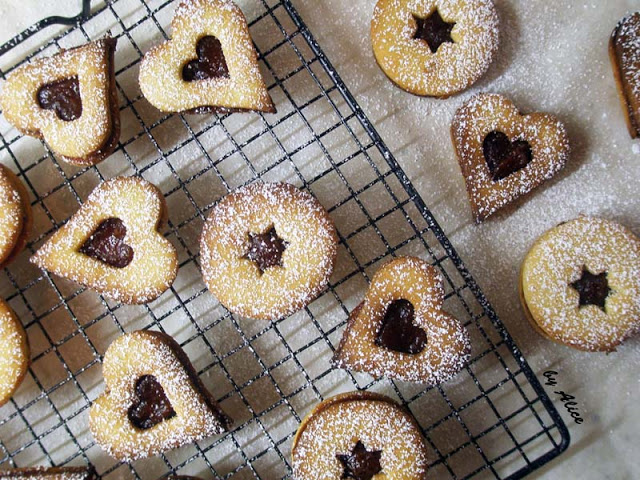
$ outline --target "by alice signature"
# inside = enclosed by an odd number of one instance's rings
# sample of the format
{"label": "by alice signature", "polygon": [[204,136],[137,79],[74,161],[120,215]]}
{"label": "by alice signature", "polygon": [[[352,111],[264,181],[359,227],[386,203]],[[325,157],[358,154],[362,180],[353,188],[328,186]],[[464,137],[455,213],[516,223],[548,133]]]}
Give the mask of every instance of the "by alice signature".
{"label": "by alice signature", "polygon": [[[571,416],[576,424],[582,424],[584,420],[580,413],[575,397],[563,391],[554,391],[553,393],[557,395],[567,411]],[[558,385],[557,376],[559,372],[552,370],[546,370],[543,375],[546,378],[545,385],[554,387]]]}

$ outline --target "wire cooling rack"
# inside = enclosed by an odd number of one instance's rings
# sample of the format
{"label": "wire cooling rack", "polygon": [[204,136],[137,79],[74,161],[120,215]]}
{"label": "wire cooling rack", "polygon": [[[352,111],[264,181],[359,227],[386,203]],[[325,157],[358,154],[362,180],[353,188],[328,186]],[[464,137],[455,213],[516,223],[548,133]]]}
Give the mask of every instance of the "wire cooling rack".
{"label": "wire cooling rack", "polygon": [[[299,422],[319,400],[343,391],[365,389],[383,392],[407,406],[419,422],[427,442],[431,463],[428,478],[520,478],[558,455],[568,447],[569,433],[545,392],[435,220],[288,0],[258,0],[241,3],[249,22],[265,78],[279,111],[274,115],[242,114],[217,116],[165,115],[152,108],[140,94],[136,78],[142,53],[166,37],[175,5],[172,1],[116,0],[104,3],[69,20],[75,26],[49,40],[41,30],[52,21],[43,21],[0,48],[0,78],[33,56],[46,55],[109,34],[119,39],[116,60],[117,86],[121,102],[122,134],[118,151],[96,167],[79,169],[58,161],[42,142],[21,135],[0,118],[0,160],[19,174],[31,193],[35,220],[33,239],[24,253],[0,275],[0,292],[24,322],[32,348],[32,363],[26,379],[10,403],[0,409],[0,467],[93,464],[101,477],[151,479],[176,474],[233,479],[290,477],[290,446]],[[341,239],[338,263],[327,292],[301,312],[274,322],[252,321],[229,314],[206,290],[199,274],[198,237],[206,214],[225,193],[255,180],[286,181],[312,192],[332,214]],[[130,464],[118,464],[96,445],[86,426],[90,403],[102,391],[101,360],[108,345],[122,333],[142,328],[159,329],[175,337],[187,352],[202,379],[236,423],[230,433]],[[28,256],[77,209],[94,187],[105,178],[129,174],[142,176],[161,187],[171,211],[167,236],[179,251],[180,273],[172,289],[147,306],[123,306],[64,280],[39,271],[28,263]],[[332,369],[329,362],[350,312],[362,298],[372,273],[392,255],[415,254],[432,262],[442,273],[446,286],[445,309],[458,317],[470,332],[473,344],[471,362],[455,379],[431,389]]]}

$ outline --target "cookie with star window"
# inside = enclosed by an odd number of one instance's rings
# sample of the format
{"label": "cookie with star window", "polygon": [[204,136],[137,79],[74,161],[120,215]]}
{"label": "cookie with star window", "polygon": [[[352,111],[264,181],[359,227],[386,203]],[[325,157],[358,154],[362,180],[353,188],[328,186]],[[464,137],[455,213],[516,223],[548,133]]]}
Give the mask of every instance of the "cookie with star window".
{"label": "cookie with star window", "polygon": [[571,221],[563,223],[549,230],[538,239],[525,257],[520,274],[520,298],[527,317],[535,328],[543,335],[555,341],[580,350],[611,352],[628,337],[640,329],[640,239],[625,227],[615,222],[599,218],[582,216]]}
{"label": "cookie with star window", "polygon": [[207,287],[226,308],[232,312],[250,318],[270,320],[287,316],[306,306],[326,288],[336,260],[338,238],[333,222],[321,204],[312,195],[286,183],[254,183],[225,196],[213,209],[204,227],[201,239],[202,274]]}
{"label": "cookie with star window", "polygon": [[425,445],[417,423],[411,415],[388,397],[379,394],[361,391],[342,394],[328,399],[317,405],[302,422],[293,440],[292,453],[293,478],[297,480],[338,480],[343,479],[370,480],[382,478],[390,479],[416,480],[425,478],[428,463]]}
{"label": "cookie with star window", "polygon": [[478,80],[488,69],[498,49],[499,39],[498,16],[492,0],[378,0],[374,10],[371,28],[371,35],[374,54],[377,62],[386,75],[399,87],[413,94],[445,98],[465,90]]}

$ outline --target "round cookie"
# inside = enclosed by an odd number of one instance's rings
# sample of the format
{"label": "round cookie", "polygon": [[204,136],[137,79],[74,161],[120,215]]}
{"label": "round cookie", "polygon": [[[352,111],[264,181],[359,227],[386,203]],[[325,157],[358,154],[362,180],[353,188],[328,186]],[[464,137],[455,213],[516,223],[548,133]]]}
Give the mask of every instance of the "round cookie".
{"label": "round cookie", "polygon": [[411,93],[422,96],[447,97],[466,89],[474,83],[485,73],[493,59],[499,45],[498,15],[491,0],[378,0],[374,10],[371,28],[373,51],[378,64],[387,76],[401,88]]}
{"label": "round cookie", "polygon": [[614,222],[603,219],[583,216],[555,227],[543,234],[535,243],[523,261],[520,278],[520,296],[526,315],[536,329],[545,336],[557,342],[585,351],[614,351],[617,345],[640,328],[640,239],[624,227]]}
{"label": "round cookie", "polygon": [[333,223],[325,209],[315,198],[291,185],[282,183],[255,183],[226,196],[214,208],[206,222],[201,239],[202,272],[206,285],[224,306],[234,313],[253,318],[269,320],[287,316],[306,306],[326,288],[336,259],[338,238]]}
{"label": "round cookie", "polygon": [[0,299],[0,344],[3,346],[0,349],[0,406],[4,405],[11,397],[22,381],[26,373],[30,361],[28,341],[27,336],[21,324],[12,310],[7,303]]}
{"label": "round cookie", "polygon": [[293,478],[299,480],[355,478],[374,478],[379,473],[389,480],[403,480],[424,479],[428,464],[426,450],[419,428],[414,419],[391,399],[382,395],[366,392],[352,392],[330,398],[321,403],[303,420],[293,440],[292,453],[292,464]]}
{"label": "round cookie", "polygon": [[27,190],[15,174],[7,167],[0,165],[0,268],[4,267],[23,250],[27,242],[31,229],[33,220],[31,207]]}

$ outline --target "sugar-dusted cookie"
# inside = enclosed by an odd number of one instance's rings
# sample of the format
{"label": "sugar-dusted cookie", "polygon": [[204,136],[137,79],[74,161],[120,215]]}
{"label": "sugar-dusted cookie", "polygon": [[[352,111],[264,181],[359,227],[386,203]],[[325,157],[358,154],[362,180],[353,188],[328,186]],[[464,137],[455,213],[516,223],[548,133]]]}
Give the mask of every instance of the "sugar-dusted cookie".
{"label": "sugar-dusted cookie", "polygon": [[4,470],[0,470],[0,480],[96,480],[95,470],[91,467],[29,467],[27,468],[19,468]]}
{"label": "sugar-dusted cookie", "polygon": [[425,478],[428,462],[425,444],[417,424],[411,415],[389,398],[379,394],[364,392],[352,392],[335,396],[319,404],[302,422],[294,438],[292,448],[292,470],[294,480],[338,480],[343,479],[370,480],[380,478],[390,479],[417,480]]}
{"label": "sugar-dusted cookie", "polygon": [[106,38],[80,47],[64,51],[52,57],[35,60],[18,68],[8,76],[0,97],[0,102],[6,119],[24,134],[43,138],[52,150],[66,161],[80,166],[96,164],[111,154],[117,145],[120,132],[120,122],[118,101],[115,83],[114,58],[116,39]]}
{"label": "sugar-dusted cookie", "polygon": [[93,191],[79,211],[40,248],[30,260],[39,267],[92,288],[100,293],[125,303],[139,304],[153,301],[172,285],[177,273],[178,266],[176,250],[158,231],[167,217],[166,202],[161,192],[155,186],[140,178],[132,177],[119,177],[104,182]]}
{"label": "sugar-dusted cookie", "polygon": [[374,10],[371,31],[374,55],[380,67],[389,78],[402,89],[414,94],[424,96],[447,97],[468,88],[486,72],[496,53],[499,41],[498,16],[491,0],[378,0]]}
{"label": "sugar-dusted cookie", "polygon": [[637,138],[640,134],[640,11],[627,16],[620,21],[612,33],[609,44],[609,53],[618,90],[629,132],[632,138]]}
{"label": "sugar-dusted cookie", "polygon": [[173,35],[172,39],[147,51],[141,64],[139,80],[141,89],[148,101],[162,111],[195,113],[245,111],[276,112],[259,69],[257,57],[249,32],[246,19],[239,7],[230,0],[183,0],[176,9],[172,24]]}
{"label": "sugar-dusted cookie", "polygon": [[0,165],[0,268],[4,267],[16,257],[25,248],[31,229],[33,220],[31,206],[28,193],[24,185],[12,171],[4,165]]}
{"label": "sugar-dusted cookie", "polygon": [[231,423],[202,383],[185,353],[171,337],[163,333],[150,331],[136,331],[120,337],[110,345],[104,357],[103,372],[105,383],[105,393],[92,404],[89,415],[89,427],[97,443],[116,459],[126,461],[144,458],[224,432]]}
{"label": "sugar-dusted cookie", "polygon": [[451,127],[451,136],[465,182],[473,214],[477,222],[481,222],[496,211],[532,190],[550,178],[563,168],[569,155],[569,140],[564,126],[554,115],[543,113],[521,114],[512,102],[502,95],[482,93],[473,97],[455,113]]}
{"label": "sugar-dusted cookie", "polygon": [[326,288],[336,259],[338,239],[334,225],[327,212],[315,198],[291,185],[282,183],[255,183],[227,195],[215,206],[205,224],[201,239],[202,272],[207,287],[229,311],[248,317],[262,319],[277,319],[291,314],[307,305]]}
{"label": "sugar-dusted cookie", "polygon": [[22,381],[27,371],[30,361],[29,347],[27,336],[20,322],[13,311],[5,301],[0,298],[0,406],[4,405],[11,397]]}
{"label": "sugar-dusted cookie", "polygon": [[523,261],[520,279],[520,296],[526,315],[536,329],[545,336],[560,343],[585,351],[613,351],[626,338],[640,329],[640,238],[621,225],[605,219],[584,216],[561,224],[542,235],[534,244]]}
{"label": "sugar-dusted cookie", "polygon": [[444,291],[441,277],[433,267],[423,260],[413,257],[398,257],[385,264],[375,274],[364,300],[351,314],[341,341],[333,359],[334,366],[350,370],[365,372],[377,377],[385,377],[432,385],[448,380],[464,367],[469,359],[470,345],[468,334],[460,322],[442,310]]}

